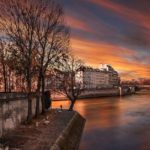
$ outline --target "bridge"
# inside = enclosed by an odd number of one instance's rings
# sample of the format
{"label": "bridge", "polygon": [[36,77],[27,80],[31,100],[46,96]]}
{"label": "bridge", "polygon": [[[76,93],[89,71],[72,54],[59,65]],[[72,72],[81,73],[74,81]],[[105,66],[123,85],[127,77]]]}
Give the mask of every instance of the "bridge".
{"label": "bridge", "polygon": [[150,85],[137,85],[137,88],[140,90],[150,90]]}

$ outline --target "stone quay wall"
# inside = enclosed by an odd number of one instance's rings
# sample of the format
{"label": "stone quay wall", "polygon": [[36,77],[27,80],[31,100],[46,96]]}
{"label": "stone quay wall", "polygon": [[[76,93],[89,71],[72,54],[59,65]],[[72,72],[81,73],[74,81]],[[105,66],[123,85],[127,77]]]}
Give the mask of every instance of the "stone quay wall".
{"label": "stone quay wall", "polygon": [[[28,105],[27,94],[21,93],[0,93],[0,138],[10,131],[16,128],[17,126],[25,121],[27,117],[28,109]],[[36,103],[36,99],[34,96],[32,99],[32,109],[33,117],[35,114]],[[41,106],[41,103],[40,104]]]}
{"label": "stone quay wall", "polygon": [[[135,94],[136,90],[135,92],[135,87],[117,87],[115,88],[107,88],[103,89],[105,88],[101,89],[88,89],[82,90],[81,94],[79,95],[79,99],[92,98],[106,97],[117,96],[124,96],[128,95]],[[62,94],[56,92],[52,94],[52,99],[57,101],[58,100],[65,100],[68,98],[66,97]]]}
{"label": "stone quay wall", "polygon": [[84,98],[82,99],[87,98],[91,98],[104,97],[119,96],[123,96],[133,94],[135,93],[135,90],[133,88],[129,89],[131,88],[127,88],[123,87],[124,88],[111,88],[107,89],[109,88],[105,89],[95,89],[87,90],[83,91],[79,97],[80,98]]}
{"label": "stone quay wall", "polygon": [[96,89],[98,90],[91,90],[83,91],[80,96],[80,98],[93,98],[102,97],[105,96],[103,97],[108,96],[119,96],[120,94],[120,93],[119,89],[98,89],[100,90]]}
{"label": "stone quay wall", "polygon": [[78,150],[79,148],[80,141],[82,136],[86,120],[79,114],[76,112],[75,112],[72,118],[68,123],[66,127],[63,131],[58,137],[50,149],[51,150]]}

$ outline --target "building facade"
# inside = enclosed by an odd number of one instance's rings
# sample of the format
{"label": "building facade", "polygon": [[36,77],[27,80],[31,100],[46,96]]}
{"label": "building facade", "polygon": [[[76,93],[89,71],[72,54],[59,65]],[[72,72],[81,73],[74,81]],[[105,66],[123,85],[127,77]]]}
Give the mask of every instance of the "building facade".
{"label": "building facade", "polygon": [[80,71],[80,73],[79,73],[81,78],[80,81],[82,80],[82,85],[84,89],[95,89],[106,88],[110,88],[116,86],[118,86],[120,83],[120,78],[118,73],[109,65],[101,65],[99,69],[94,69],[90,67],[83,67]]}
{"label": "building facade", "polygon": [[120,78],[118,72],[114,70],[115,69],[111,66],[106,64],[101,64],[100,66],[100,70],[107,73],[109,76],[109,85],[111,85],[116,86],[120,84]]}
{"label": "building facade", "polygon": [[[77,73],[76,72],[75,78],[77,84],[78,82],[81,86],[81,88],[86,90],[91,89],[109,88],[111,88],[115,86],[119,86],[120,84],[120,78],[118,73],[109,65],[103,65],[102,67],[101,65],[99,69],[95,69],[91,67],[87,67],[85,66],[81,67]],[[62,82],[64,77],[64,73],[57,71],[57,78],[55,75],[47,76],[45,81],[46,89],[46,90],[51,89],[52,89],[55,91],[62,88],[63,84]]]}

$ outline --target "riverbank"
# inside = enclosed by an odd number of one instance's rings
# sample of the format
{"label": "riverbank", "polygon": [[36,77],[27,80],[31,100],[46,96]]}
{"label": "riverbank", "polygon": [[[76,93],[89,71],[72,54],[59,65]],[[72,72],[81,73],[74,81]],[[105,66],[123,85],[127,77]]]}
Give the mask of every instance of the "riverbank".
{"label": "riverbank", "polygon": [[40,116],[38,119],[34,119],[32,124],[27,126],[28,125],[21,125],[16,129],[15,130],[10,132],[6,135],[5,136],[6,138],[4,139],[5,143],[4,146],[4,150],[7,148],[10,150],[16,149],[19,150],[75,150],[78,148],[83,130],[85,122],[85,119],[80,116],[77,112],[72,111],[72,112],[64,110],[63,111],[55,109],[49,112],[47,112],[45,116]]}
{"label": "riverbank", "polygon": [[[120,88],[122,89],[116,88],[108,88],[104,89],[91,89],[82,91],[81,94],[80,94],[78,99],[92,98],[107,97],[122,96],[130,95],[135,94],[135,90],[128,88]],[[52,99],[55,101],[59,101],[66,100],[67,98],[59,93],[57,96],[56,92],[53,96],[52,94]]]}

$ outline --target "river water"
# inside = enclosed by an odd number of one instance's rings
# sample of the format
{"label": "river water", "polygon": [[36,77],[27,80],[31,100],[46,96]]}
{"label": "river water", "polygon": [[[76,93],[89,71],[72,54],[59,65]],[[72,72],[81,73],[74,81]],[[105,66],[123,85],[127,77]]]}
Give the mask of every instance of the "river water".
{"label": "river water", "polygon": [[[79,150],[150,150],[150,94],[139,94],[135,95],[122,97],[109,97],[105,98],[87,99],[78,100],[75,105],[75,109],[82,115],[86,118],[86,123]],[[60,107],[61,104],[64,108],[68,108],[70,102],[66,101],[53,101],[53,107]]]}

